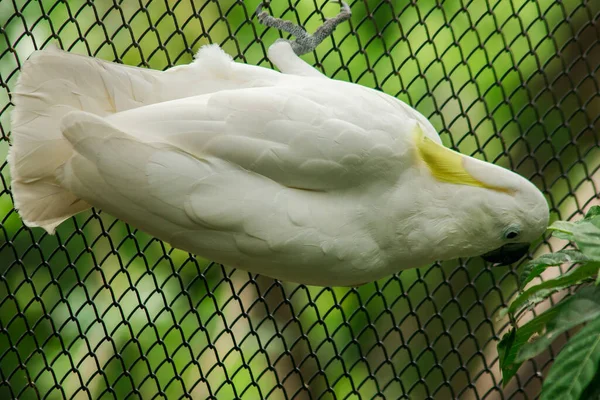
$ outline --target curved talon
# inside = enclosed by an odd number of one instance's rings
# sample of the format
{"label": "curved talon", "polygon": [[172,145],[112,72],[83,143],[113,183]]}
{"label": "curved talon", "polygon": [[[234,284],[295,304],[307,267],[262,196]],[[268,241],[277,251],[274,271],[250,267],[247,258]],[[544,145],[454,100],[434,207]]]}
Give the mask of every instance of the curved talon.
{"label": "curved talon", "polygon": [[[265,4],[265,2],[260,2],[257,8],[256,7],[255,15],[257,15],[258,16],[261,12],[262,14],[263,7]],[[266,5],[268,6],[268,2]]]}
{"label": "curved talon", "polygon": [[340,0],[341,6],[342,11],[346,13],[351,14],[351,10],[349,5],[345,2]]}
{"label": "curved talon", "polygon": [[339,3],[342,12],[345,13],[351,14],[351,9],[350,7],[345,1],[341,0],[331,0],[331,2]]}

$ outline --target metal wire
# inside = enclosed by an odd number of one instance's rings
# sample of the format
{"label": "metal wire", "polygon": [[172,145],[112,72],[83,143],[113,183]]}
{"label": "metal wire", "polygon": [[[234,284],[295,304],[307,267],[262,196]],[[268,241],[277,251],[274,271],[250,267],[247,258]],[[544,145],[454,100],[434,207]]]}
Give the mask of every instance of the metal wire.
{"label": "metal wire", "polygon": [[[475,259],[444,263],[408,271],[353,289],[308,287],[280,282],[224,267],[174,249],[98,211],[85,213],[63,224],[54,237],[23,226],[13,206],[6,161],[0,167],[0,398],[81,399],[175,398],[312,399],[396,398],[417,399],[531,399],[537,397],[544,372],[553,359],[551,351],[525,364],[507,388],[501,387],[496,344],[508,322],[494,317],[516,290],[516,267],[492,268]],[[356,82],[401,98],[429,117],[448,146],[515,170],[530,179],[547,194],[554,218],[570,219],[598,201],[600,159],[599,138],[600,1],[517,0],[395,1],[352,1],[353,18],[313,53],[303,57],[330,77]],[[10,140],[10,94],[24,61],[32,51],[56,42],[63,49],[108,60],[158,69],[189,62],[200,45],[217,42],[238,60],[269,67],[265,50],[281,33],[262,28],[252,16],[258,1],[152,0],[125,1],[1,0],[0,13],[0,155],[6,154]],[[321,1],[272,1],[269,12],[315,30],[325,16],[335,16],[339,6]],[[540,252],[560,245],[547,240],[537,247]]]}

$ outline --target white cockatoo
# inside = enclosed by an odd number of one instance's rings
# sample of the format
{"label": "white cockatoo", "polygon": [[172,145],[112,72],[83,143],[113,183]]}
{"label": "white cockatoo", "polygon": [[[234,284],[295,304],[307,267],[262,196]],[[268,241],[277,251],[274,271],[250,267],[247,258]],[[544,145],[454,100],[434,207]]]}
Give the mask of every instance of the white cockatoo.
{"label": "white cockatoo", "polygon": [[403,269],[422,266],[438,260],[481,255],[492,262],[511,263],[526,255],[528,244],[543,233],[548,223],[549,209],[542,193],[529,181],[508,170],[444,148],[434,127],[419,112],[394,97],[359,85],[327,78],[297,56],[311,50],[351,14],[345,3],[340,14],[323,25],[314,35],[308,35],[303,29],[257,10],[261,23],[290,32],[298,38],[294,41],[279,40],[269,48],[268,57],[281,72],[235,62],[215,44],[202,47],[191,64],[160,71],[130,67],[55,50],[35,51],[23,66],[13,95],[12,146],[8,157],[15,205],[27,227],[42,227],[51,234],[63,220],[94,206],[176,247],[232,267],[287,281],[324,286],[354,286],[380,278]]}

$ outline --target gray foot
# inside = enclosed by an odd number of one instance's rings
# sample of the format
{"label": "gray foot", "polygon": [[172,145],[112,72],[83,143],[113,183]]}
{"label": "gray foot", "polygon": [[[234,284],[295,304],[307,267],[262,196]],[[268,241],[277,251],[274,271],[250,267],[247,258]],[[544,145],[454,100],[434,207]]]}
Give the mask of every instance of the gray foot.
{"label": "gray foot", "polygon": [[264,3],[260,3],[255,12],[260,23],[268,27],[272,27],[289,33],[296,38],[294,41],[283,40],[289,42],[295,54],[300,55],[313,51],[322,41],[330,35],[339,24],[347,20],[351,17],[351,10],[347,3],[340,1],[341,5],[341,11],[336,17],[328,19],[312,34],[308,34],[304,28],[291,22],[270,16],[268,13],[262,10]]}

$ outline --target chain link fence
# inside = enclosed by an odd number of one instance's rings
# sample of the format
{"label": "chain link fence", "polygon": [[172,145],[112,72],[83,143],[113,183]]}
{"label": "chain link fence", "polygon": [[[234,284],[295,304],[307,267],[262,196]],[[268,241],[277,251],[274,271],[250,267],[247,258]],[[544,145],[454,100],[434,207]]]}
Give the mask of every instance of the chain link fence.
{"label": "chain link fence", "polygon": [[[356,288],[320,288],[284,283],[218,265],[168,246],[95,209],[65,222],[52,237],[37,229],[25,229],[13,206],[5,157],[10,141],[11,93],[21,66],[32,51],[53,43],[68,51],[156,69],[189,62],[200,45],[217,42],[238,61],[270,67],[265,50],[282,34],[259,25],[253,15],[259,1],[159,0],[0,0],[0,376],[0,398],[66,399],[207,398],[230,399],[536,399],[544,373],[553,359],[552,349],[524,365],[516,378],[503,389],[500,380],[496,344],[509,323],[495,317],[516,290],[517,266],[493,268],[477,259],[448,262],[411,270]],[[376,88],[405,101],[427,116],[450,147],[511,169],[531,179],[548,197],[554,219],[570,219],[599,202],[600,170],[599,130],[600,4],[597,0],[422,0],[350,1],[353,14],[350,23],[344,24],[313,53],[302,57],[329,76]],[[304,25],[310,32],[339,11],[335,2],[273,0],[269,13]],[[555,250],[563,244],[546,240],[535,251]]]}

